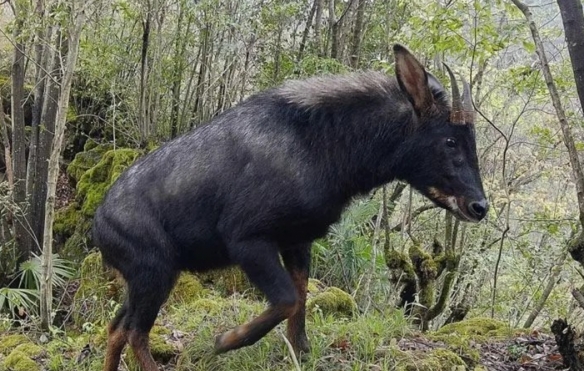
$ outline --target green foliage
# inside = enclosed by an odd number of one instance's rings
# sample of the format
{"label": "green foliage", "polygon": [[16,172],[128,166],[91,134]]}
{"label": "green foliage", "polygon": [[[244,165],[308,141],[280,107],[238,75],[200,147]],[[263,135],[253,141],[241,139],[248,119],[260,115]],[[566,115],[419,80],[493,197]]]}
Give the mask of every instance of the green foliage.
{"label": "green foliage", "polygon": [[[19,274],[20,278],[19,287],[35,290],[40,289],[40,284],[42,273],[41,258],[38,256],[32,256],[34,257],[22,263],[21,265]],[[51,260],[53,273],[52,278],[52,286],[58,288],[63,288],[69,279],[73,277],[76,272],[69,261],[61,258],[56,254],[54,254]]]}
{"label": "green foliage", "polygon": [[[38,309],[38,304],[40,297],[40,283],[42,270],[40,257],[35,255],[30,259],[22,263],[13,282],[18,281],[18,285],[14,288],[9,286],[0,288],[0,310],[7,310],[12,314],[17,313],[16,308],[23,308],[29,313],[36,313]],[[53,273],[51,276],[53,288],[63,288],[66,284],[68,280],[74,276],[75,270],[71,265],[69,261],[61,258],[55,253],[52,259],[53,268],[52,266]]]}
{"label": "green foliage", "polygon": [[350,291],[354,289],[358,280],[370,266],[373,255],[373,249],[371,245],[371,239],[368,234],[369,224],[379,207],[375,200],[359,200],[352,204],[343,215],[340,221],[332,226],[326,240],[319,240],[313,246],[313,265],[314,276],[330,286],[336,286],[346,291]]}
{"label": "green foliage", "polygon": [[116,311],[119,306],[123,292],[123,284],[116,278],[112,272],[105,269],[102,260],[101,253],[93,252],[84,259],[81,265],[79,287],[74,297],[73,304],[73,319],[78,326],[82,326],[87,323],[93,323],[101,326],[106,324],[109,320],[111,313]]}

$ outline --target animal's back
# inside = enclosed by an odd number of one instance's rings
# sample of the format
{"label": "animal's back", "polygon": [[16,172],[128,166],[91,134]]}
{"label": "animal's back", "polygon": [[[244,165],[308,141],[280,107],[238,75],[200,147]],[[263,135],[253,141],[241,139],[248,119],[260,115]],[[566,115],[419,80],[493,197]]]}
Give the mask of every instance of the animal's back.
{"label": "animal's back", "polygon": [[[280,203],[293,202],[283,192],[291,193],[294,188],[293,181],[302,181],[303,175],[311,166],[300,166],[306,157],[295,136],[293,128],[286,122],[286,115],[282,115],[281,102],[259,95],[217,117],[210,123],[171,141],[139,160],[122,174],[108,192],[94,219],[94,239],[108,263],[123,272],[129,265],[142,264],[144,259],[163,259],[176,264],[173,269],[206,270],[226,265],[231,262],[224,242],[241,225],[238,221],[262,216],[260,204],[267,214]],[[257,228],[261,230],[263,221],[258,220]],[[258,103],[262,105],[262,110],[257,110]]]}

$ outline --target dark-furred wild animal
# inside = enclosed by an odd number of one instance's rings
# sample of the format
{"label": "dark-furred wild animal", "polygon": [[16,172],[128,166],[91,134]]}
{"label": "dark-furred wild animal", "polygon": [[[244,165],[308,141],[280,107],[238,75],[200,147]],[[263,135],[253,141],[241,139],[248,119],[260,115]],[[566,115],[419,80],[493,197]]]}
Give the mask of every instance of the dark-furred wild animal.
{"label": "dark-furred wild animal", "polygon": [[434,202],[463,220],[477,222],[486,215],[488,206],[481,183],[476,152],[473,108],[467,83],[461,98],[452,72],[453,99],[451,104],[443,87],[404,46],[394,46],[396,78],[377,72],[311,78],[300,81],[290,81],[279,87],[253,95],[239,105],[224,112],[207,124],[169,142],[139,160],[122,174],[108,192],[94,219],[93,236],[105,262],[120,272],[128,285],[127,299],[109,326],[105,371],[116,371],[123,347],[129,343],[143,371],[158,370],[148,348],[149,332],[180,271],[198,272],[234,265],[239,266],[255,286],[265,294],[270,306],[255,319],[217,336],[214,351],[221,353],[255,343],[278,324],[287,318],[287,337],[297,353],[308,351],[309,345],[305,330],[305,304],[311,243],[324,235],[353,197],[396,179],[405,181]]}

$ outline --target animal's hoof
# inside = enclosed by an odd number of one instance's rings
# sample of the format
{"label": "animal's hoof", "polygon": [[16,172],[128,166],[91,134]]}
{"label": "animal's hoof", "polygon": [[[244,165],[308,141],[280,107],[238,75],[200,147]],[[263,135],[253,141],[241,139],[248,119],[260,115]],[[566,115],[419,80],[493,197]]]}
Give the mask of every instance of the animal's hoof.
{"label": "animal's hoof", "polygon": [[224,353],[228,351],[238,349],[246,344],[242,344],[241,340],[238,336],[238,328],[234,329],[226,332],[220,335],[216,336],[215,340],[214,353],[219,354]]}
{"label": "animal's hoof", "polygon": [[225,346],[222,340],[225,334],[220,334],[222,335],[218,335],[215,337],[214,352],[216,354],[221,354],[227,352],[228,350]]}
{"label": "animal's hoof", "polygon": [[297,338],[295,342],[292,345],[295,352],[298,357],[310,353],[311,349],[310,344],[306,336],[302,336],[302,337]]}

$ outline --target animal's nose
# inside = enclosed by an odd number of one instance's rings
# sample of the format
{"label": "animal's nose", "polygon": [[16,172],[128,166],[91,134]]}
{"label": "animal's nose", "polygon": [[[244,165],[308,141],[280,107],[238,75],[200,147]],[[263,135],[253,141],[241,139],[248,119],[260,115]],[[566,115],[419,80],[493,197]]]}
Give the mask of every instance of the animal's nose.
{"label": "animal's nose", "polygon": [[468,206],[468,210],[470,214],[478,220],[482,220],[486,215],[489,207],[488,201],[485,199],[480,200],[482,201],[474,201],[469,203]]}

